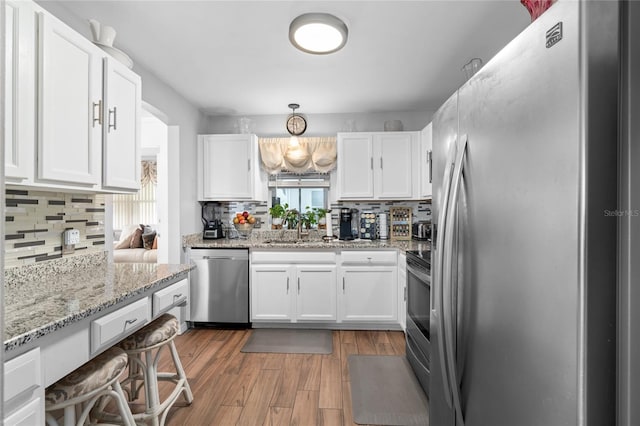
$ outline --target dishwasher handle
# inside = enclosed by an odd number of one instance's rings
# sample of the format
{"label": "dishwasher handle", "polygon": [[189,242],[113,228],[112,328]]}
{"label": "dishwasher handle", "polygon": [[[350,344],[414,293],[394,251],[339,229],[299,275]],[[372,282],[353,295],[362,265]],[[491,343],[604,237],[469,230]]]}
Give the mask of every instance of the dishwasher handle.
{"label": "dishwasher handle", "polygon": [[203,256],[201,257],[193,259],[196,260],[200,259],[204,260],[247,260],[235,257],[217,256]]}

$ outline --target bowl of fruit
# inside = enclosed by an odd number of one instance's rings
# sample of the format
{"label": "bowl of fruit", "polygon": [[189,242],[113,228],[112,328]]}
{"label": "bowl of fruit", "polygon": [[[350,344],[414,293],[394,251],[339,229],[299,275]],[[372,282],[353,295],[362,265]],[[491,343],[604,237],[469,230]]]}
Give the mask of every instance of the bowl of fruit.
{"label": "bowl of fruit", "polygon": [[256,221],[255,217],[246,211],[241,213],[237,213],[233,219],[234,226],[238,233],[241,237],[246,238],[250,235]]}

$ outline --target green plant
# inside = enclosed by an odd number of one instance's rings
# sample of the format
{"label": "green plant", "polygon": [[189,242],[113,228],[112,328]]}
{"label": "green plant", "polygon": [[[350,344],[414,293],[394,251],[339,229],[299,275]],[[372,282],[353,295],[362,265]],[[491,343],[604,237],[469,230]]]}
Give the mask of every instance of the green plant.
{"label": "green plant", "polygon": [[286,214],[288,208],[288,204],[287,203],[283,204],[285,205],[277,204],[269,208],[269,214],[270,214],[272,218],[284,218]]}
{"label": "green plant", "polygon": [[314,225],[316,225],[318,220],[318,216],[316,210],[316,208],[310,209],[310,207],[306,205],[305,212],[301,215],[300,220],[301,220],[303,225],[308,229],[309,229]]}
{"label": "green plant", "polygon": [[324,217],[328,211],[327,209],[314,207],[312,210],[316,215],[318,220],[319,220]]}
{"label": "green plant", "polygon": [[[299,213],[297,209],[287,209],[284,216],[284,221],[287,225],[288,229],[292,229],[296,228],[299,220]],[[287,207],[289,206],[285,204]]]}

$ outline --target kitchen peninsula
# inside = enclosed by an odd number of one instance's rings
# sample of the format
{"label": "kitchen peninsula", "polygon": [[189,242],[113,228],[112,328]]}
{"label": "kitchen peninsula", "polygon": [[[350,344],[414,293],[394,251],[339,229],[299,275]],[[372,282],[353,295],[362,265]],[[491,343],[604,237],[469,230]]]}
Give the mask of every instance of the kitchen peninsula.
{"label": "kitchen peninsula", "polygon": [[142,264],[116,264],[108,262],[106,253],[102,252],[5,270],[5,335],[4,339],[6,408],[17,413],[28,411],[34,420],[44,411],[43,389],[115,344],[165,312],[188,303],[188,275],[192,265]]}

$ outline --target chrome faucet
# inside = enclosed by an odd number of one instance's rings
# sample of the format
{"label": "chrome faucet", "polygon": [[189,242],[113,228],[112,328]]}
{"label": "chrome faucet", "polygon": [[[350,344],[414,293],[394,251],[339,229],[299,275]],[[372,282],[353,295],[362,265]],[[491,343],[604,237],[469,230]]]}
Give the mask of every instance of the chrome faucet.
{"label": "chrome faucet", "polygon": [[301,237],[307,237],[309,236],[309,232],[307,230],[306,232],[302,231],[302,214],[300,213],[298,213],[297,232],[297,240],[301,240]]}

